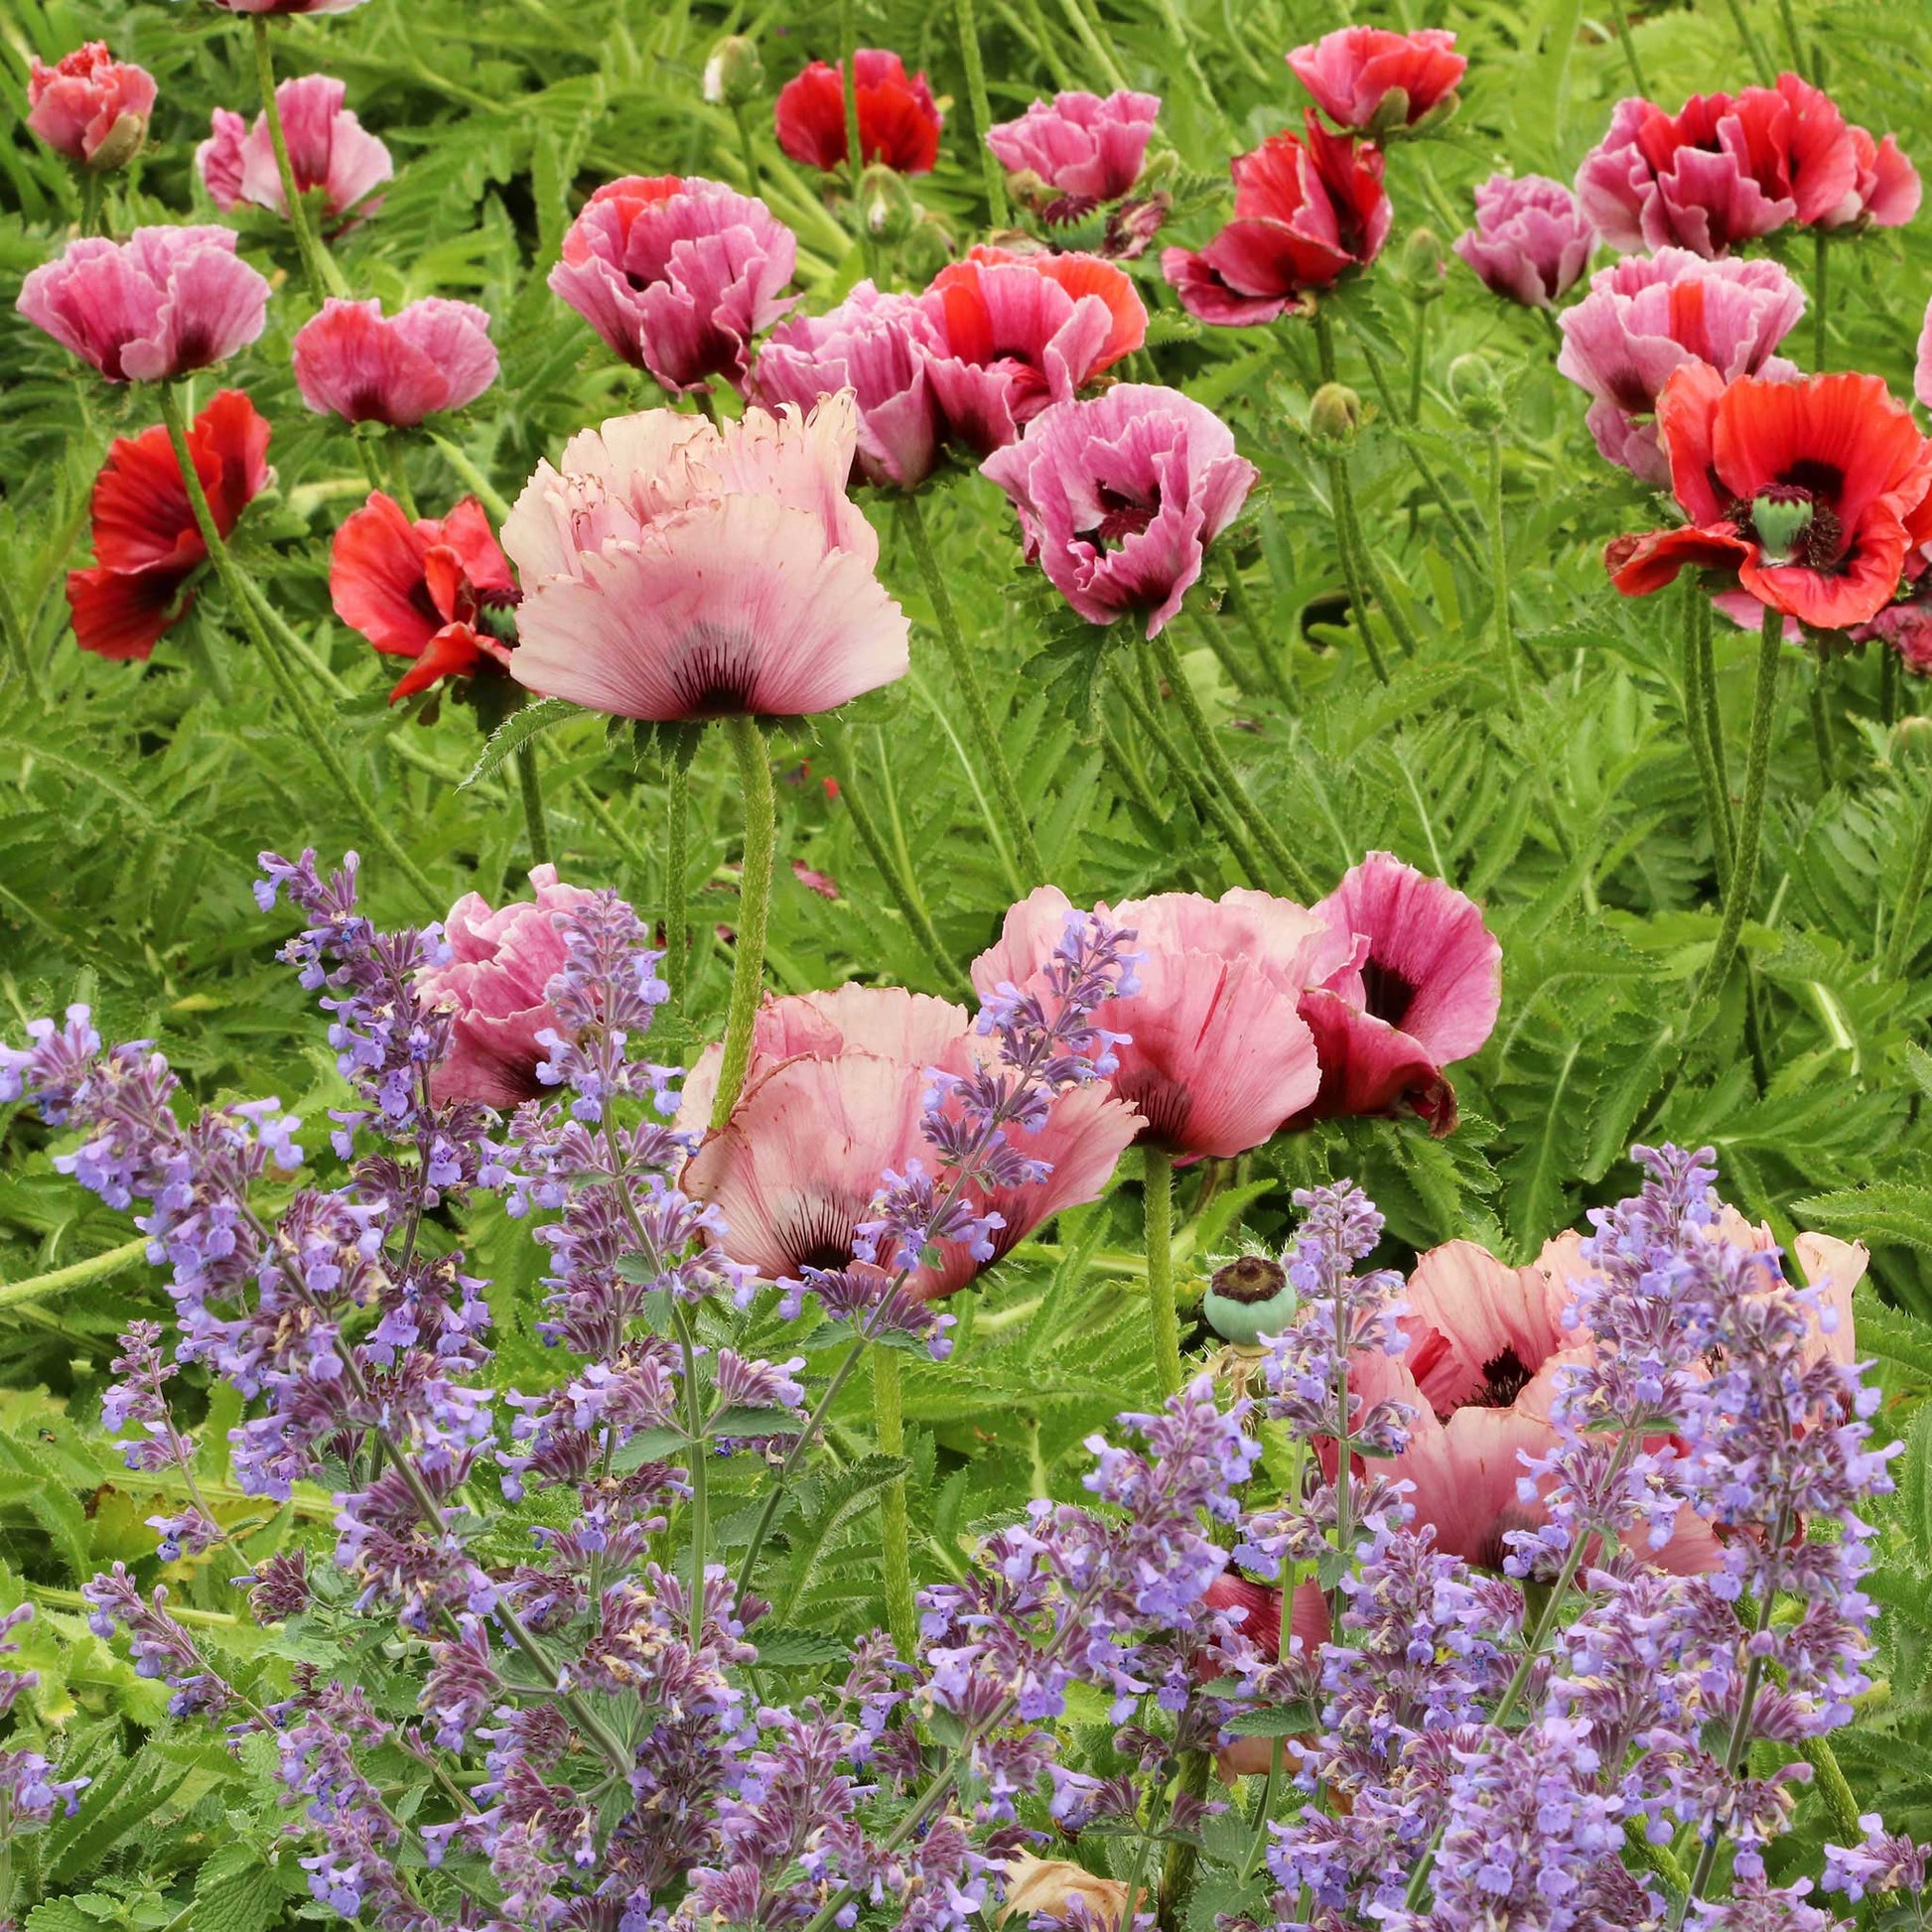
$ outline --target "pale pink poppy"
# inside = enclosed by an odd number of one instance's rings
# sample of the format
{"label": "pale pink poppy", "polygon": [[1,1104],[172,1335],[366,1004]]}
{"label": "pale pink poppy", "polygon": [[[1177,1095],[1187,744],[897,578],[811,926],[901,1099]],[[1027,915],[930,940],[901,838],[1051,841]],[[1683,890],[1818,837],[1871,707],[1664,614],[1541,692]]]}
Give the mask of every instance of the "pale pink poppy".
{"label": "pale pink poppy", "polygon": [[[1146,1123],[1140,1138],[1185,1161],[1246,1153],[1311,1104],[1320,1083],[1312,1034],[1297,1013],[1298,1000],[1350,957],[1350,941],[1306,908],[1268,895],[1240,889],[1215,901],[1190,894],[1167,894],[1099,909],[1134,934],[1139,991],[1110,1003],[1108,1026],[1133,1036],[1120,1047],[1111,1089],[1134,1105]],[[983,996],[1006,982],[1025,988],[1045,965],[1071,904],[1059,888],[1041,887],[1008,910],[1000,940],[973,963],[973,980]]]}
{"label": "pale pink poppy", "polygon": [[[913,1160],[935,1173],[937,1160],[920,1131],[931,1068],[962,1074],[985,1062],[995,1050],[958,1005],[904,991],[848,985],[837,990],[768,1001],[758,1017],[747,1083],[726,1127],[708,1135],[682,1174],[684,1190],[718,1205],[727,1224],[726,1253],[768,1280],[797,1279],[805,1268],[837,1269],[851,1262],[856,1227],[869,1217],[887,1170],[902,1173]],[[991,1236],[997,1257],[1061,1208],[1098,1197],[1140,1125],[1134,1113],[1096,1084],[1059,1094],[1038,1134],[1007,1130],[1028,1157],[1050,1164],[1049,1177],[1037,1184],[996,1190],[978,1204],[1004,1220]],[[908,1289],[927,1301],[954,1292],[982,1271],[963,1245],[948,1244],[941,1267],[915,1271]],[[709,1120],[722,1051],[708,1049],[685,1084],[678,1121],[695,1133]]]}
{"label": "pale pink poppy", "polygon": [[594,898],[594,893],[560,883],[553,865],[532,868],[533,900],[515,900],[493,910],[479,894],[468,894],[453,906],[444,924],[452,956],[447,964],[420,973],[416,988],[425,1002],[454,1010],[451,1050],[431,1075],[431,1097],[440,1104],[472,1100],[503,1111],[550,1091],[536,1074],[550,1052],[536,1037],[558,1022],[544,995],[549,980],[563,968],[567,949],[554,917]]}
{"label": "pale pink poppy", "polygon": [[1179,612],[1184,594],[1201,576],[1205,548],[1237,515],[1260,473],[1237,452],[1233,432],[1212,410],[1172,388],[1123,382],[1090,399],[1054,403],[1029,424],[1021,440],[994,452],[981,471],[1005,490],[1019,514],[1028,552],[1076,612],[1093,623],[1108,623],[1131,613],[1153,637]]}
{"label": "pale pink poppy", "polygon": [[1083,210],[1126,196],[1137,183],[1162,102],[1158,95],[1122,89],[1104,97],[1082,91],[1059,91],[1051,101],[1035,99],[1020,118],[991,126],[986,133],[987,145],[1010,174],[1031,174]]}
{"label": "pale pink poppy", "polygon": [[529,688],[619,716],[667,721],[740,714],[794,716],[826,711],[906,673],[908,621],[877,579],[878,535],[846,492],[858,439],[858,413],[847,391],[803,414],[790,407],[714,427],[701,418],[659,410],[614,419],[570,439],[557,469],[541,463],[503,526],[502,543],[523,584],[513,674]]}
{"label": "pale pink poppy", "polygon": [[1370,27],[1348,27],[1331,32],[1316,43],[1296,48],[1285,57],[1291,69],[1337,128],[1377,136],[1452,112],[1457,86],[1467,67],[1466,58],[1454,52],[1454,35],[1447,30],[1426,29],[1406,34]]}
{"label": "pale pink poppy", "polygon": [[1546,177],[1493,175],[1474,191],[1476,223],[1453,241],[1454,252],[1493,292],[1527,307],[1548,309],[1580,279],[1597,242],[1596,232],[1568,188]]}
{"label": "pale pink poppy", "polygon": [[258,338],[264,326],[269,283],[237,256],[234,234],[215,226],[157,226],[136,229],[124,243],[84,236],[69,243],[62,255],[27,275],[16,304],[20,314],[112,380],[168,380],[218,363]]}
{"label": "pale pink poppy", "polygon": [[27,128],[50,147],[77,165],[95,173],[125,167],[143,143],[157,96],[156,82],[145,69],[114,60],[104,42],[90,42],[71,52],[52,67],[30,56]]}
{"label": "pale pink poppy", "polygon": [[1480,908],[1459,892],[1384,853],[1370,853],[1313,911],[1313,916],[1354,941],[1351,959],[1302,996],[1299,1012],[1313,1034],[1320,1061],[1320,1087],[1304,1119],[1413,1111],[1441,1135],[1454,1127],[1456,1101],[1443,1068],[1477,1051],[1492,1032],[1500,1005],[1500,944],[1486,928]]}
{"label": "pale pink poppy", "polygon": [[[298,193],[322,190],[324,213],[335,222],[352,213],[367,215],[380,206],[368,198],[393,176],[393,164],[385,144],[362,128],[355,114],[345,107],[346,83],[325,74],[309,74],[280,82],[275,95]],[[225,211],[244,202],[286,215],[286,199],[265,113],[258,114],[252,126],[230,109],[213,110],[210,137],[196,150],[196,165],[212,202]]]}
{"label": "pale pink poppy", "polygon": [[355,423],[372,421],[394,426],[417,426],[429,415],[466,406],[495,381],[499,358],[488,337],[489,316],[474,304],[431,297],[407,305],[385,319],[379,301],[351,302],[331,297],[292,342],[292,360],[298,386],[308,408]]}

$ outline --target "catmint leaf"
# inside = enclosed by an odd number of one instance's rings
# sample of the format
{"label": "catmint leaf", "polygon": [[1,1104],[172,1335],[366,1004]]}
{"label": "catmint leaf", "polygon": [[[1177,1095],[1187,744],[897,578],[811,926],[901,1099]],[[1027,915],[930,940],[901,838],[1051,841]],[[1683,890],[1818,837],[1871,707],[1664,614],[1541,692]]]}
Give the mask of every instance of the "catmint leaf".
{"label": "catmint leaf", "polygon": [[1232,1734],[1242,1736],[1276,1737],[1310,1733],[1318,1727],[1318,1716],[1311,1702],[1302,1700],[1289,1705],[1245,1712],[1230,1721],[1225,1727]]}

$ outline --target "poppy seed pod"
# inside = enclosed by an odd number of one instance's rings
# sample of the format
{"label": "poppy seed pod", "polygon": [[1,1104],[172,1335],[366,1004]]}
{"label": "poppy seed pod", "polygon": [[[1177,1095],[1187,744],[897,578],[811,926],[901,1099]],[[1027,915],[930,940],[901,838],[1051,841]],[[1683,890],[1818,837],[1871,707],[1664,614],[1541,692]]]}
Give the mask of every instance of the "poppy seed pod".
{"label": "poppy seed pod", "polygon": [[1210,1279],[1203,1301],[1203,1315],[1216,1333],[1229,1342],[1252,1345],[1265,1333],[1279,1333],[1293,1316],[1298,1299],[1282,1263],[1261,1254],[1243,1254],[1218,1269]]}

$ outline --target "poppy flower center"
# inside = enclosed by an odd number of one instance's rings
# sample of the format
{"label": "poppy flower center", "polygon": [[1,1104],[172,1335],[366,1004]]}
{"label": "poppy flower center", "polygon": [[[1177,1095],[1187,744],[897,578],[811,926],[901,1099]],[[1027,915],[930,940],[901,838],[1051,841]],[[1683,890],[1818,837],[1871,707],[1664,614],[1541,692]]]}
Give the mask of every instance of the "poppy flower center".
{"label": "poppy flower center", "polygon": [[673,675],[681,710],[693,718],[749,712],[758,663],[757,651],[747,633],[702,621],[691,627],[684,654]]}
{"label": "poppy flower center", "polygon": [[1400,1029],[1414,1002],[1417,991],[1415,984],[1393,966],[1372,957],[1362,964],[1360,971],[1364,992],[1364,1003],[1368,1014]]}
{"label": "poppy flower center", "polygon": [[1286,1272],[1279,1263],[1261,1255],[1242,1255],[1216,1272],[1210,1281],[1210,1288],[1217,1296],[1242,1306],[1254,1306],[1271,1300],[1280,1293],[1287,1280]]}
{"label": "poppy flower center", "polygon": [[1091,534],[1102,550],[1117,548],[1130,536],[1142,533],[1149,527],[1157,512],[1157,506],[1140,502],[1103,486],[1098,493],[1103,515]]}
{"label": "poppy flower center", "polygon": [[1771,567],[1796,565],[1819,569],[1832,568],[1840,559],[1843,524],[1824,498],[1843,484],[1842,474],[1821,468],[1821,474],[1812,480],[1786,479],[1733,505],[1730,520],[1740,535],[1757,543],[1764,565]]}
{"label": "poppy flower center", "polygon": [[1483,1387],[1475,1406],[1509,1408],[1533,1378],[1512,1346],[1505,1346],[1503,1350],[1483,1365]]}
{"label": "poppy flower center", "polygon": [[852,1263],[852,1226],[850,1213],[836,1202],[820,1200],[802,1204],[784,1235],[784,1246],[792,1273],[801,1275],[806,1268],[837,1272]]}

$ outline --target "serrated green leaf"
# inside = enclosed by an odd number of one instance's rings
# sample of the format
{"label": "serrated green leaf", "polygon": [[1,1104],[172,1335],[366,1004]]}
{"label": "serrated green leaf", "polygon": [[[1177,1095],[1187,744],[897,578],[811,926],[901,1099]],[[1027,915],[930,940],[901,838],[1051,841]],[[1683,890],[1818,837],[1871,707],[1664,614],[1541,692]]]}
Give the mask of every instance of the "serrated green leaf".
{"label": "serrated green leaf", "polygon": [[492,732],[469,772],[457,785],[457,791],[467,790],[493,774],[522,747],[550,728],[584,714],[578,707],[560,698],[540,698],[521,707]]}

